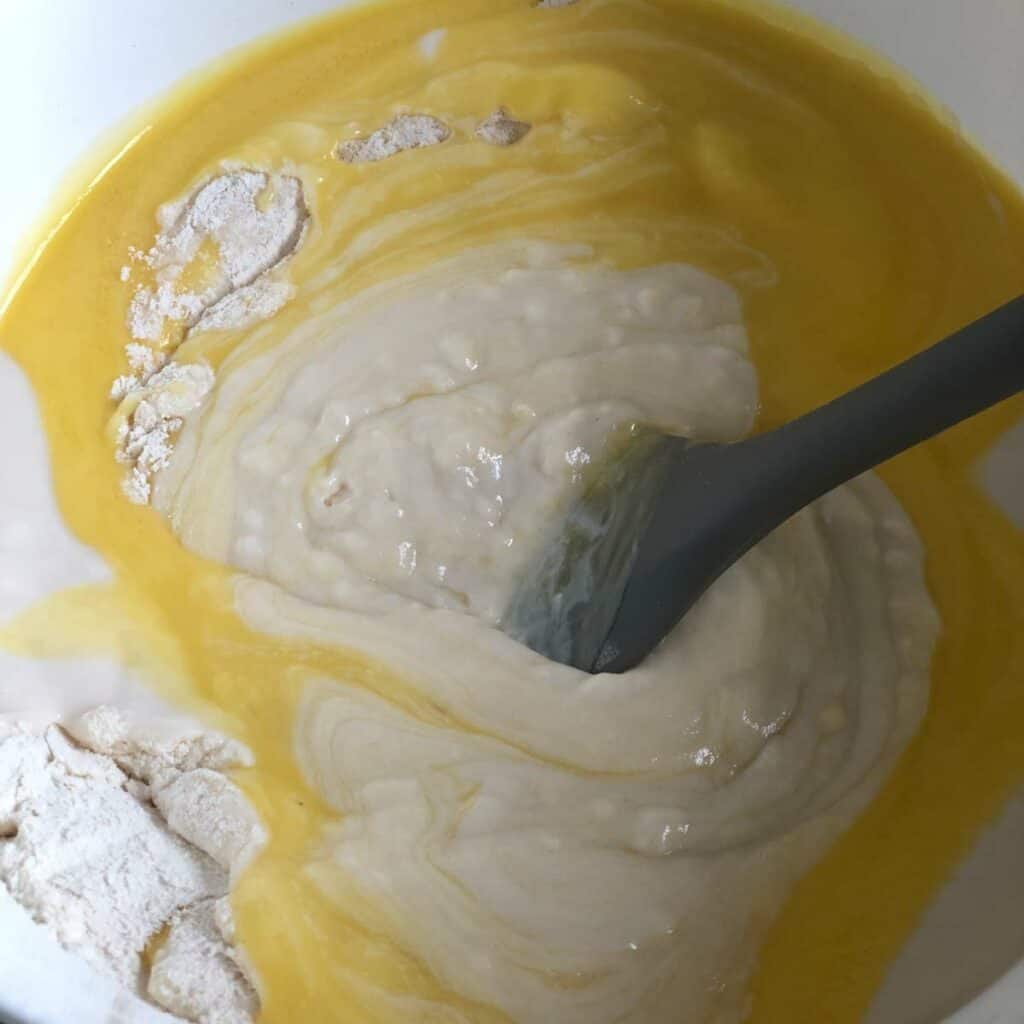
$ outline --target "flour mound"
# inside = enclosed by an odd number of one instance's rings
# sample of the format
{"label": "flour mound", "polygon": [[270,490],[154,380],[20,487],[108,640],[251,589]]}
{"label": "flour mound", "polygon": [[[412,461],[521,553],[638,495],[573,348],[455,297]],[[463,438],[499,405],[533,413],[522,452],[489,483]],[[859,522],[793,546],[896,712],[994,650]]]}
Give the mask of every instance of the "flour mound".
{"label": "flour mound", "polygon": [[[259,1001],[232,946],[230,903],[224,898],[198,903],[175,915],[165,940],[154,954],[147,991],[153,1001],[186,1019],[201,1024],[250,1024],[258,1013]],[[195,971],[196,964],[203,964],[203,971]]]}
{"label": "flour mound", "polygon": [[276,282],[261,278],[255,283],[232,292],[206,311],[192,329],[190,336],[214,330],[225,330],[245,328],[275,315],[294,297],[295,288],[287,282]]}
{"label": "flour mound", "polygon": [[432,116],[423,114],[398,115],[393,120],[364,139],[354,139],[341,143],[336,150],[336,157],[344,162],[353,164],[378,162],[408,150],[433,146],[444,142],[451,136],[451,130],[444,122]]}
{"label": "flour mound", "polygon": [[[134,341],[125,348],[129,370],[113,382],[109,397],[120,404],[114,423],[117,460],[130,466],[122,482],[122,489],[131,502],[145,506],[151,499],[153,477],[167,465],[186,416],[197,408],[213,385],[213,372],[204,364],[167,362],[184,337],[208,331],[242,329],[274,315],[294,296],[295,288],[275,275],[302,243],[309,217],[301,182],[292,176],[242,168],[213,177],[186,198],[163,206],[157,215],[161,230],[148,252],[132,251],[132,260],[151,271],[151,284],[137,287],[128,310],[128,326]],[[132,268],[122,268],[121,280],[132,278]]]}
{"label": "flour mound", "polygon": [[[219,772],[252,760],[243,746],[211,732],[135,726],[113,708],[99,708],[65,727],[51,725],[42,735],[5,725],[0,732],[0,883],[57,941],[132,992],[200,1024],[249,1024],[257,1008],[257,996],[224,929],[202,927],[203,943],[193,941],[196,930],[228,892],[231,879],[267,838],[262,826],[236,786]],[[166,927],[170,928],[149,972],[143,955]],[[218,918],[229,921],[225,907]],[[173,995],[188,991],[187,1000]]]}
{"label": "flour mound", "polygon": [[117,379],[111,391],[112,398],[120,397],[121,405],[116,433],[117,440],[116,459],[130,467],[122,482],[123,493],[134,503],[144,505],[150,501],[153,476],[167,466],[174,447],[174,441],[184,424],[186,416],[198,408],[215,383],[213,371],[204,363],[182,364],[172,362],[146,377],[128,375]]}
{"label": "flour mound", "polygon": [[186,199],[164,206],[157,216],[162,229],[149,252],[138,257],[154,271],[154,285],[137,290],[129,308],[128,324],[136,341],[161,342],[170,322],[190,328],[200,323],[208,310],[221,327],[241,325],[214,308],[233,293],[256,285],[257,294],[265,289],[276,297],[272,300],[255,300],[252,293],[243,307],[250,317],[263,301],[275,312],[280,306],[283,293],[274,282],[263,278],[295,253],[302,240],[309,215],[301,182],[292,176],[242,168],[214,177]]}
{"label": "flour mound", "polygon": [[475,131],[476,136],[483,141],[491,145],[506,147],[513,145],[522,139],[530,132],[532,127],[529,123],[517,120],[511,117],[505,108],[500,108],[478,124]]}
{"label": "flour mound", "polygon": [[266,837],[255,812],[242,793],[228,778],[216,771],[200,768],[180,774],[153,794],[153,802],[170,827],[194,846],[204,852],[224,869],[236,873],[245,867],[265,841]]}

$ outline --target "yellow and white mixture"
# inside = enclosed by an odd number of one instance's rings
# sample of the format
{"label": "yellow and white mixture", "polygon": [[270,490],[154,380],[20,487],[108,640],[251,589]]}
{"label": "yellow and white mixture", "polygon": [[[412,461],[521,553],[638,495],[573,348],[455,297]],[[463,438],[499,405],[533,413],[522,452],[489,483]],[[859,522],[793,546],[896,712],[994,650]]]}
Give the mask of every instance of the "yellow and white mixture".
{"label": "yellow and white mixture", "polygon": [[921,573],[921,550],[908,521],[880,482],[864,478],[795,520],[733,570],[642,669],[596,678],[546,662],[494,628],[518,577],[585,468],[619,426],[640,420],[697,438],[732,440],[750,430],[758,399],[737,297],[730,288],[691,267],[668,264],[623,272],[594,264],[592,251],[507,243],[461,255],[368,292],[312,315],[267,353],[248,360],[244,345],[224,362],[210,402],[181,435],[182,449],[158,481],[156,499],[190,547],[247,573],[237,584],[238,611],[255,630],[359,648],[386,662],[453,720],[436,724],[335,677],[311,678],[301,703],[294,749],[307,779],[341,816],[323,830],[328,860],[315,868],[328,894],[338,873],[367,900],[358,918],[410,950],[453,989],[520,1022],[675,1021],[684,999],[695,1019],[739,1020],[757,940],[788,886],[871,796],[923,714],[935,622]]}
{"label": "yellow and white mixture", "polygon": [[[792,520],[727,573],[648,662],[625,676],[588,676],[541,659],[498,630],[511,587],[586,470],[622,425],[643,421],[699,439],[733,440],[809,408],[1008,298],[1024,283],[1024,205],[1006,182],[901,86],[830,50],[786,20],[702,0],[592,0],[535,6],[528,0],[439,0],[361,7],[251,53],[163,111],[88,194],[44,252],[0,320],[3,346],[25,370],[41,402],[61,509],[71,528],[111,566],[114,580],[65,593],[0,624],[0,646],[22,655],[99,653],[127,660],[160,695],[249,747],[254,764],[233,774],[269,836],[258,859],[233,873],[234,937],[259,991],[262,1021],[632,1024],[809,1021],[825,1003],[836,1021],[858,1021],[886,963],[960,849],[947,824],[977,828],[1024,764],[1002,737],[1024,700],[1011,683],[1024,651],[1010,624],[1024,597],[1024,544],[973,489],[966,467],[1009,421],[1005,409],[836,492]],[[985,678],[1002,699],[977,704],[962,692]],[[159,961],[162,937],[154,933],[138,952]]]}

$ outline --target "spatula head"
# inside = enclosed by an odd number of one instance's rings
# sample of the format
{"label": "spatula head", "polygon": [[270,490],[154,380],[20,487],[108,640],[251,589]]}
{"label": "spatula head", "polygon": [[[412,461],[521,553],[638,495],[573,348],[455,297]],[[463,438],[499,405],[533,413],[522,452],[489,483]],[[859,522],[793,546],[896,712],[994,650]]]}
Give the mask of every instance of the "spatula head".
{"label": "spatula head", "polygon": [[651,428],[632,425],[618,443],[610,444],[607,456],[590,465],[582,493],[575,499],[525,572],[502,620],[502,631],[549,659],[590,672],[602,671],[602,658],[636,560],[640,544],[671,466],[689,443],[683,439],[667,436]]}

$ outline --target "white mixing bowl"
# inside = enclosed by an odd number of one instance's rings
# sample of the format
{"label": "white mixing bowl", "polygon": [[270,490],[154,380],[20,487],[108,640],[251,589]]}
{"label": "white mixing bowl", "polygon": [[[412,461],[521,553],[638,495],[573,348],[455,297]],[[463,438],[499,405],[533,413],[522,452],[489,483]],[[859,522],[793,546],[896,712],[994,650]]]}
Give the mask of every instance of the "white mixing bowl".
{"label": "white mixing bowl", "polygon": [[[0,282],[24,267],[46,217],[56,212],[52,200],[67,172],[90,150],[97,171],[124,140],[123,119],[184,75],[240,44],[299,19],[341,6],[341,0],[0,0],[0,96],[4,97],[0,173]],[[1024,1020],[1024,963],[1006,972],[1024,952],[1024,793],[985,837],[934,906],[894,967],[868,1018],[868,1024],[931,1024],[945,1018],[958,1024],[1021,1024]],[[1024,183],[1024,135],[1020,112],[1024,90],[1024,0],[793,0],[795,5],[851,33],[910,72],[960,119],[966,130],[1017,180]],[[136,1024],[169,1020],[165,1015],[127,1003],[115,988],[55,945],[0,892],[0,1017],[35,1024]],[[1024,423],[981,471],[995,496],[1024,529]]]}

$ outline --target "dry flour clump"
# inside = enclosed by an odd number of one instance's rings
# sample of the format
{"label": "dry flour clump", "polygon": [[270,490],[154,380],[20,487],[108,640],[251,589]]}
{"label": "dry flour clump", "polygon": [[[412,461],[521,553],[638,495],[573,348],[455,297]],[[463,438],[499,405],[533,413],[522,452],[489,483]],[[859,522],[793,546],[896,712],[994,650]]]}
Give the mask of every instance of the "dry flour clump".
{"label": "dry flour clump", "polygon": [[[215,734],[199,732],[148,735],[135,729],[113,708],[100,708],[65,728],[52,725],[41,735],[5,725],[0,733],[0,884],[63,945],[137,995],[146,996],[166,1010],[200,1024],[251,1024],[259,1004],[233,943],[227,895],[231,876],[267,837],[238,788],[218,771],[251,760],[244,748]],[[148,970],[143,954],[165,929],[166,937]]]}
{"label": "dry flour clump", "polygon": [[349,140],[339,144],[335,155],[344,162],[353,164],[378,162],[405,151],[437,145],[447,140],[451,134],[450,128],[442,121],[432,116],[423,114],[404,114],[396,117],[386,125],[365,138]]}
{"label": "dry flour clump", "polygon": [[[173,1006],[177,1014],[188,1020],[213,1021],[219,1024],[242,1024],[253,1020],[259,1011],[259,1001],[231,944],[233,927],[228,899],[204,900],[175,914],[165,940],[154,954],[147,985],[147,993],[152,1001],[164,1007]],[[203,965],[202,975],[197,974],[196,964]]]}
{"label": "dry flour clump", "polygon": [[169,726],[160,723],[132,722],[115,707],[101,706],[67,723],[64,728],[79,744],[93,752],[111,758],[125,773],[150,785],[159,788],[176,779],[181,773],[204,769],[222,773],[237,767],[250,767],[253,762],[251,752],[243,744],[221,734],[197,727],[187,728],[176,722]]}
{"label": "dry flour clump", "polygon": [[511,146],[518,142],[530,132],[532,127],[529,123],[513,119],[505,108],[500,108],[477,125],[475,133],[478,138],[491,145],[502,146]]}
{"label": "dry flour clump", "polygon": [[263,833],[255,812],[243,794],[226,776],[215,770],[198,768],[177,775],[153,793],[154,805],[174,831],[210,857],[224,869],[236,873],[244,869],[262,845]]}
{"label": "dry flour clump", "polygon": [[274,316],[294,295],[294,287],[286,282],[261,278],[254,283],[231,292],[204,313],[190,331],[190,336],[208,331],[241,329]]}
{"label": "dry flour clump", "polygon": [[182,364],[171,362],[148,375],[136,374],[124,376],[115,381],[111,393],[112,398],[121,402],[116,437],[116,458],[130,467],[123,480],[122,486],[127,498],[138,504],[147,504],[151,496],[153,476],[168,464],[174,445],[174,439],[184,425],[185,417],[199,407],[214,385],[214,372],[203,363]]}
{"label": "dry flour clump", "polygon": [[[131,258],[152,271],[152,285],[138,287],[129,307],[128,326],[134,340],[126,349],[129,371],[113,381],[110,398],[121,404],[115,419],[116,457],[129,467],[121,485],[128,498],[139,505],[150,502],[153,476],[167,465],[186,415],[198,408],[215,383],[213,373],[206,364],[168,362],[168,355],[185,336],[212,330],[239,329],[275,315],[295,294],[292,285],[274,275],[300,246],[310,217],[301,182],[293,176],[248,169],[230,170],[211,179],[184,199],[163,206],[157,215],[161,229],[148,252],[131,251]],[[122,281],[132,277],[130,268],[122,269]]]}
{"label": "dry flour clump", "polygon": [[[296,177],[243,168],[214,177],[186,199],[164,206],[157,215],[162,229],[149,252],[135,255],[154,271],[154,285],[138,289],[130,305],[128,321],[132,335],[137,341],[161,342],[170,323],[186,328],[208,329],[212,321],[220,326],[241,327],[251,318],[274,314],[292,294],[288,285],[265,277],[293,254],[300,245],[309,216],[301,183]],[[254,287],[247,301],[230,309],[218,308],[236,292]]]}

